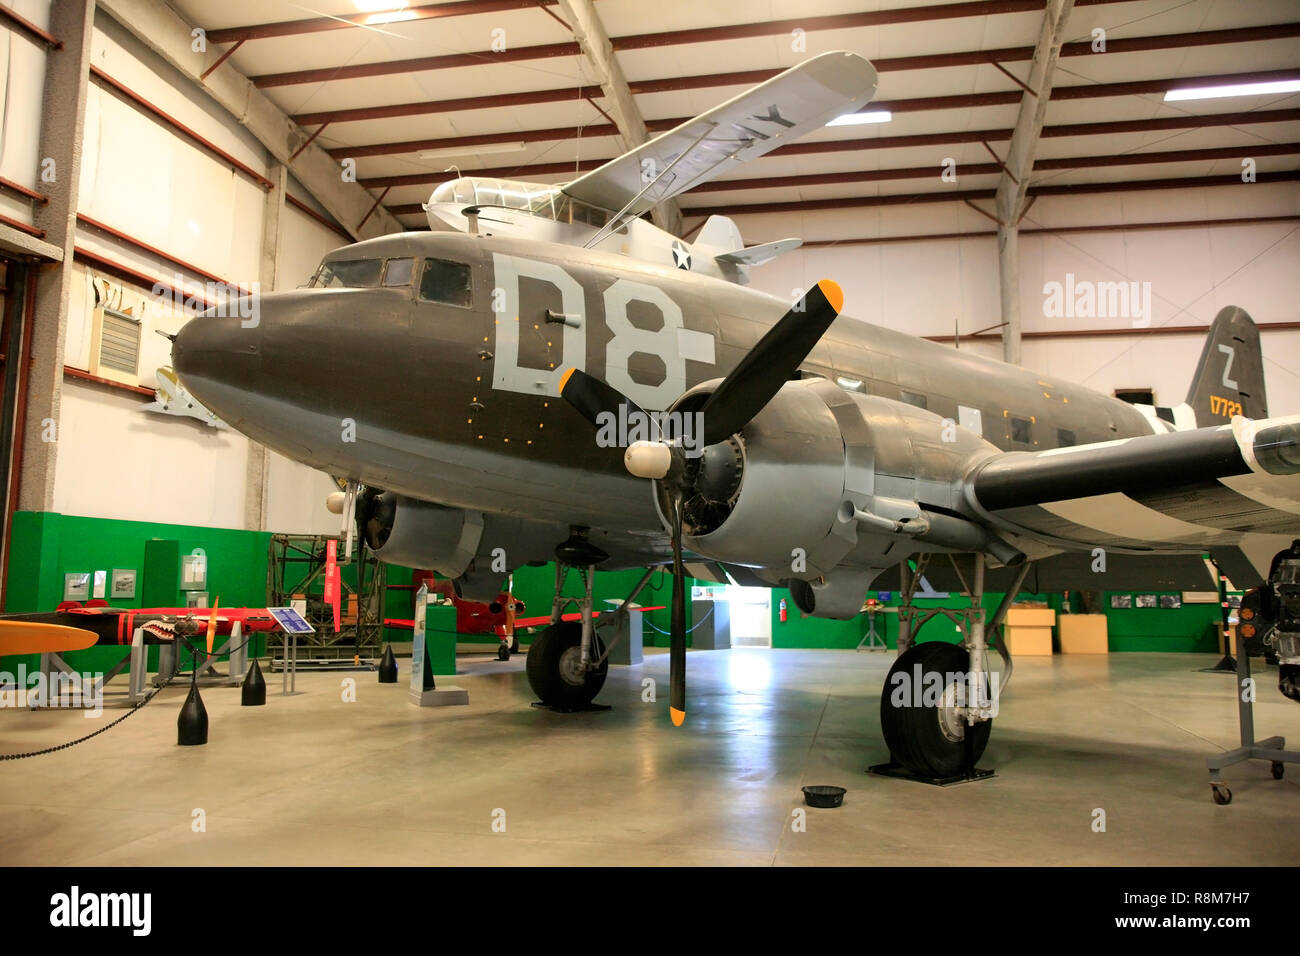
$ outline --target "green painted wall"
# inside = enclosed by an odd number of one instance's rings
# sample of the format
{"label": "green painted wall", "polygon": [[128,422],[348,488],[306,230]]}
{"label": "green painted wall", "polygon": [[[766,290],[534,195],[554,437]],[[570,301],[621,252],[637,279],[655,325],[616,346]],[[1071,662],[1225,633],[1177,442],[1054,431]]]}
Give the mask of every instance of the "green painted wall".
{"label": "green painted wall", "polygon": [[[146,573],[146,541],[177,541],[179,555],[201,547],[208,557],[208,593],[223,606],[265,606],[270,534],[243,530],[104,519],[39,512],[19,512],[14,514],[6,612],[52,611],[62,599],[64,574],[121,568],[137,570],[137,598],[116,602],[118,606],[137,607],[184,603],[179,590],[169,600],[146,603],[146,596],[161,597],[162,591]],[[515,592],[527,604],[527,616],[550,614],[554,568],[549,566],[520,568],[515,575]],[[605,598],[625,598],[641,574],[640,570],[598,573],[594,591],[597,609],[607,608]],[[435,643],[436,635],[454,630],[454,615],[443,615],[429,622],[435,673],[451,673],[455,641]],[[91,672],[107,670],[122,657],[122,649],[97,647],[65,655],[71,667]],[[408,619],[412,616],[412,591],[391,589],[385,594],[384,617]],[[637,601],[644,605],[668,604],[672,579],[659,572]],[[0,658],[0,668],[13,672],[21,662],[31,671],[39,664],[36,654]],[[412,569],[391,565],[385,570],[388,585],[410,585]],[[458,642],[495,645],[497,639],[490,635],[459,635]],[[651,622],[667,631],[669,619],[667,609],[647,614]],[[410,641],[409,631],[387,629],[386,637],[397,642]],[[582,593],[578,574],[570,573],[565,593]],[[150,667],[156,667],[157,648],[150,648]],[[343,567],[344,580],[354,581],[352,568]],[[647,627],[647,645],[655,633]]]}
{"label": "green painted wall", "polygon": [[[139,608],[150,590],[145,573],[146,542],[153,539],[177,541],[180,555],[201,547],[208,556],[208,592],[224,606],[263,606],[266,600],[267,562],[270,533],[82,517],[53,513],[19,512],[14,515],[6,607],[9,612],[51,610],[61,601],[64,573],[133,568],[139,572],[136,599],[120,603]],[[1215,624],[1221,612],[1217,604],[1188,605],[1177,609],[1111,609],[1106,597],[1110,651],[1217,651]],[[844,622],[801,617],[786,589],[774,588],[771,603],[773,647],[781,648],[855,648],[866,632],[866,615]],[[515,594],[525,602],[527,616],[549,614],[554,576],[553,566],[520,568],[515,574]],[[605,598],[624,598],[642,573],[638,570],[598,573],[594,591],[597,609],[606,609]],[[70,665],[87,671],[105,670],[118,660],[122,652],[114,648],[93,648],[68,655]],[[672,577],[658,571],[637,601],[644,605],[669,605]],[[667,647],[668,607],[647,614],[646,646]],[[411,591],[391,590],[385,595],[385,617],[411,618]],[[920,634],[925,639],[957,640],[952,624],[937,617]],[[885,614],[877,618],[890,648],[896,647],[897,615]],[[410,584],[411,569],[388,566],[388,584]],[[460,635],[460,643],[496,644],[496,637],[489,635]],[[433,633],[452,630],[454,616],[429,622]],[[578,574],[570,573],[565,593],[580,594]],[[1060,613],[1062,594],[1039,596]],[[987,594],[983,604],[992,612],[1002,595]],[[396,641],[409,640],[409,632],[390,630],[387,637]],[[14,670],[21,658],[0,659],[5,669]],[[787,600],[787,623],[779,621],[779,603]],[[955,595],[947,604],[963,607],[965,599]],[[941,602],[919,600],[918,607],[936,607]],[[25,658],[28,669],[37,666],[35,654]],[[691,626],[691,604],[687,601],[687,627]],[[441,647],[434,660],[446,658]],[[178,591],[175,603],[184,603]],[[889,603],[897,605],[896,592]]]}
{"label": "green painted wall", "polygon": [[[263,606],[265,596],[269,534],[236,530],[70,516],[56,513],[16,512],[13,518],[5,611],[11,612],[50,611],[63,599],[63,574],[120,568],[137,570],[137,598],[117,602],[118,606],[142,607],[145,593],[145,543],[152,539],[177,540],[182,554],[201,547],[208,557],[208,593],[224,606]],[[122,649],[97,647],[65,655],[70,666],[85,671],[105,671],[122,657]],[[30,670],[39,665],[36,654],[3,658],[4,669],[12,671],[22,660]],[[156,649],[151,649],[150,666],[156,666]]]}
{"label": "green painted wall", "polygon": [[[1219,604],[1191,604],[1175,609],[1134,608],[1111,609],[1108,593],[1103,595],[1108,627],[1108,644],[1110,652],[1191,652],[1214,653],[1218,650],[1216,623],[1222,618]],[[801,617],[787,590],[778,588],[772,591],[772,647],[809,648],[855,648],[867,631],[868,623],[866,614],[845,622]],[[954,624],[941,617],[936,617],[924,626],[919,636],[924,640],[944,639],[953,642],[959,640]],[[897,614],[885,613],[877,615],[877,633],[884,631],[889,649],[897,646]],[[916,600],[917,608],[931,608],[945,605],[956,608],[969,607],[969,600],[955,593],[949,600]],[[1064,595],[1055,594],[1025,595],[1022,600],[1044,601],[1060,615],[1063,609]],[[991,616],[1002,599],[1002,593],[987,593],[982,604]],[[787,623],[779,622],[779,602],[783,597],[787,603]],[[897,606],[899,597],[894,592],[887,604]],[[1076,598],[1071,602],[1073,613],[1082,610]],[[1059,649],[1059,629],[1053,634]]]}

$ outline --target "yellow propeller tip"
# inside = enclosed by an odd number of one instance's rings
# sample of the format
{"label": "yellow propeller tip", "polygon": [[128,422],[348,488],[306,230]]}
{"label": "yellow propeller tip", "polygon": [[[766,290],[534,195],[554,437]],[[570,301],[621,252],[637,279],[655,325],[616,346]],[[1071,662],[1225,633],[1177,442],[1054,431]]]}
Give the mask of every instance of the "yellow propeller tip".
{"label": "yellow propeller tip", "polygon": [[844,295],[840,286],[832,280],[828,279],[822,279],[817,284],[822,293],[837,314],[842,311],[844,300]]}
{"label": "yellow propeller tip", "polygon": [[561,377],[558,390],[562,393],[571,377],[576,370],[576,367],[571,367],[563,373],[562,377]]}
{"label": "yellow propeller tip", "polygon": [[670,716],[674,726],[681,726],[685,719],[685,711],[670,707]]}

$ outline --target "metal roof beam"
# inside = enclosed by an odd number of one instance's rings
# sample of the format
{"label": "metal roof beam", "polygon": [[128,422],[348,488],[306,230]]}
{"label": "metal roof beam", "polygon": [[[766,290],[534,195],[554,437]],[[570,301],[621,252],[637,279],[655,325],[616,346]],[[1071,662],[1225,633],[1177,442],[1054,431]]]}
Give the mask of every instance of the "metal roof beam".
{"label": "metal roof beam", "polygon": [[[599,83],[609,109],[607,114],[619,131],[626,152],[642,145],[650,138],[646,125],[615,55],[607,33],[591,0],[559,0],[559,6]],[[681,228],[681,210],[675,199],[670,199],[655,206],[651,212],[655,225],[677,236]]]}
{"label": "metal roof beam", "polygon": [[[297,114],[293,119],[304,125],[326,122],[341,122],[557,102],[594,96],[598,89],[590,87],[568,87],[540,91],[314,112]],[[1106,54],[1147,52],[1212,45],[1223,45],[1300,37],[1300,22],[1257,28],[1211,31],[1109,40]],[[632,94],[668,92],[734,85],[753,86],[781,73],[781,68],[627,82]],[[996,51],[975,51],[904,58],[908,61],[907,69],[935,69],[984,63],[1020,62],[1033,59],[1034,48],[1025,47]],[[984,97],[991,104],[1019,101],[1022,92],[1018,90],[971,95],[973,102],[969,105],[988,105],[973,100]],[[1067,44],[1060,54],[1067,56],[1091,54],[1090,43]],[[1185,78],[1144,82],[1161,84],[1161,92],[1187,82]],[[920,103],[941,98],[931,97],[897,101]],[[1092,83],[1065,89],[1092,88]],[[882,108],[877,102],[870,109]]]}
{"label": "metal roof beam", "polygon": [[998,236],[1000,292],[1004,361],[1019,365],[1021,358],[1020,277],[1018,259],[1018,226],[1033,169],[1036,149],[1046,117],[1055,69],[1065,40],[1065,31],[1075,0],[1048,0],[1027,81],[1024,85],[1017,119],[1002,167],[995,202]]}
{"label": "metal roof beam", "polygon": [[152,50],[208,94],[256,137],[276,160],[286,165],[306,190],[357,239],[401,230],[405,227],[382,208],[360,227],[374,199],[359,184],[344,181],[340,165],[315,143],[299,152],[298,148],[309,136],[302,130],[228,61],[204,79],[203,74],[221,55],[211,47],[203,54],[192,52],[192,25],[169,7],[150,0],[99,0],[98,5]]}
{"label": "metal roof beam", "polygon": [[[972,0],[904,8],[651,33],[613,39],[615,51],[788,34],[797,28],[808,32],[979,17],[1037,11],[1042,8],[1042,0]],[[349,28],[533,8],[553,4],[553,0],[464,0],[460,2],[421,5],[402,10],[398,17],[391,13],[359,14],[336,17],[318,17],[218,29],[209,33],[210,40],[217,43],[240,42]],[[1080,7],[1130,2],[1134,0],[1075,0]]]}
{"label": "metal roof beam", "polygon": [[[326,67],[259,75],[251,78],[259,88],[322,82],[534,60],[576,55],[580,52],[575,44],[557,43],[513,48],[500,52],[470,52]],[[1232,42],[1249,42],[1292,37],[1291,23],[1255,27],[1112,39],[1108,43],[1108,52],[1135,52]],[[1032,59],[1035,47],[1028,46],[877,58],[872,61],[879,72],[922,70],[988,64],[1001,68],[1001,64]],[[614,52],[671,44],[642,42],[673,34],[648,34],[610,40]],[[1092,53],[1090,40],[1063,44],[1061,56],[1082,56]],[[1037,0],[1033,7],[1041,9],[1041,0]],[[1131,2],[1127,0],[1105,0],[1109,2]]]}
{"label": "metal roof beam", "polygon": [[[817,200],[790,201],[693,207],[683,207],[684,216],[691,218],[720,214],[732,216],[779,212],[802,212],[941,202],[992,199],[996,197],[996,188],[978,190],[938,191]],[[1028,197],[1043,197],[1184,188],[1243,185],[1239,174],[1164,179],[1030,186]],[[1300,182],[1300,169],[1287,171],[1258,173],[1256,182]],[[406,214],[405,206],[394,206],[398,214]]]}
{"label": "metal roof beam", "polygon": [[[1300,142],[1261,144],[1245,147],[1205,148],[1044,159],[1035,160],[1034,170],[1066,170],[1237,159],[1247,153],[1256,156],[1300,155]],[[692,195],[713,191],[736,191],[892,181],[935,177],[938,167],[934,165],[786,176],[715,180],[697,185],[688,192]],[[388,188],[434,184],[447,181],[447,173],[387,176],[360,180],[368,188]],[[997,175],[1005,168],[1000,162],[962,164],[959,169],[962,176]],[[570,175],[575,169],[573,163],[554,163],[525,167],[534,175]],[[518,170],[502,167],[474,170],[469,175],[489,177],[508,177]],[[598,168],[605,160],[583,160],[579,165],[580,171]]]}
{"label": "metal roof beam", "polygon": [[[471,155],[475,146],[511,142],[550,142],[566,140],[581,134],[596,137],[615,135],[617,130],[609,123],[598,126],[555,128],[355,146],[332,147],[326,150],[333,156],[358,158],[409,153],[438,149],[465,148],[465,155]],[[1272,123],[1300,119],[1300,109],[1279,109],[1200,115],[1187,114],[1143,120],[1102,122],[1087,124],[1065,124],[1044,127],[1041,136],[1048,137],[1103,135],[1178,129]],[[814,154],[978,142],[997,142],[1010,140],[1012,129],[988,129],[984,130],[957,130],[949,132],[792,143],[772,151],[769,156]],[[657,131],[674,128],[688,118],[647,121],[647,129]],[[519,166],[515,170],[525,174],[531,167]],[[1249,74],[1243,74],[1239,82],[1251,82]]]}
{"label": "metal roof beam", "polygon": [[239,42],[336,30],[430,19],[437,19],[514,10],[533,9],[545,5],[544,0],[461,0],[457,2],[419,5],[399,11],[310,18],[219,29],[208,31],[208,41],[215,43]]}
{"label": "metal roof beam", "polygon": [[[616,37],[610,40],[614,52],[708,42],[725,42],[737,39],[789,34],[796,29],[806,31],[869,27],[890,24],[931,22],[950,19],[1031,12],[1041,9],[1042,0],[977,0],[891,10],[835,15]],[[542,59],[573,55],[579,52],[574,45],[562,43],[513,48],[501,53],[473,52],[285,72],[251,77],[258,87],[286,85],[460,67],[494,62]],[[258,38],[249,34],[258,27],[211,31],[209,35],[217,42],[241,42]],[[329,30],[364,21],[363,16],[343,18],[344,23],[326,18]],[[1087,0],[1094,5],[1129,2],[1133,0]],[[419,15],[405,19],[423,19]],[[873,61],[881,71],[880,61]],[[297,22],[320,23],[315,20]]]}

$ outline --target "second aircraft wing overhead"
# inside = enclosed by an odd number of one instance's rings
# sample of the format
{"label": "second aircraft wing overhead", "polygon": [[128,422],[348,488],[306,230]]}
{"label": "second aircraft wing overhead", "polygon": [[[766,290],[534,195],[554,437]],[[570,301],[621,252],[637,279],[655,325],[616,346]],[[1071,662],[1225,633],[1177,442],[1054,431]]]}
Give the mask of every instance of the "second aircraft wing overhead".
{"label": "second aircraft wing overhead", "polygon": [[837,50],[817,56],[776,76],[758,86],[608,162],[563,187],[563,191],[578,200],[615,212],[626,209],[627,216],[636,216],[739,163],[753,159],[825,125],[830,120],[863,107],[875,93],[878,73],[869,61],[856,54]]}

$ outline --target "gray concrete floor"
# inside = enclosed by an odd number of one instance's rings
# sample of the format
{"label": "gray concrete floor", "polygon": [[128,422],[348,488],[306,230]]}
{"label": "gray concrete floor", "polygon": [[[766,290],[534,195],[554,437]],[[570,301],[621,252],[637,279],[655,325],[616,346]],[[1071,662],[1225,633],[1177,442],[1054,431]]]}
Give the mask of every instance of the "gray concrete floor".
{"label": "gray concrete floor", "polygon": [[[995,779],[945,789],[865,775],[864,768],[887,757],[878,726],[878,694],[892,654],[747,649],[689,654],[690,711],[685,728],[673,729],[667,716],[667,654],[652,652],[643,665],[613,669],[600,699],[614,710],[563,716],[531,708],[522,656],[503,664],[482,656],[461,659],[470,706],[421,710],[408,704],[405,684],[379,686],[373,673],[357,673],[357,702],[342,701],[342,673],[301,673],[297,697],[279,697],[279,677],[268,674],[268,706],[242,709],[235,688],[205,690],[212,735],[204,748],[177,748],[175,720],[186,689],[169,687],[147,707],[104,735],[53,755],[0,764],[0,860],[7,864],[791,864],[1293,864],[1300,861],[1298,766],[1280,783],[1257,761],[1226,771],[1236,800],[1224,808],[1211,802],[1203,757],[1236,744],[1233,677],[1196,672],[1214,657],[1148,654],[1020,660],[983,763],[998,770]],[[74,712],[0,710],[0,753],[24,751],[78,737],[121,713],[110,706],[97,722]],[[1281,734],[1300,746],[1300,708],[1276,694],[1273,669],[1261,673],[1258,736]],[[791,829],[802,785],[826,783],[849,788],[843,808],[807,811],[805,833]],[[641,702],[642,679],[658,681],[659,702]],[[1096,808],[1106,811],[1106,832],[1092,830]],[[504,810],[505,833],[492,831],[496,810]],[[194,811],[203,810],[207,829],[194,833]]]}

